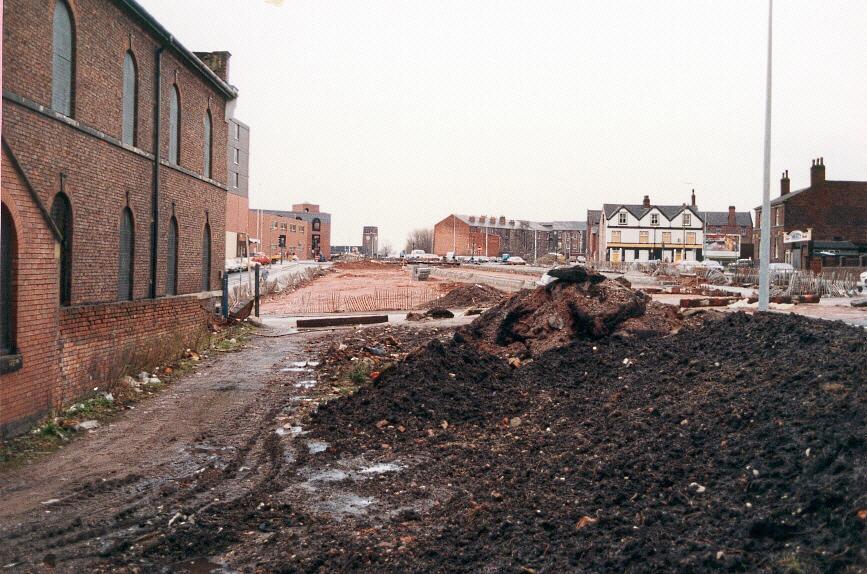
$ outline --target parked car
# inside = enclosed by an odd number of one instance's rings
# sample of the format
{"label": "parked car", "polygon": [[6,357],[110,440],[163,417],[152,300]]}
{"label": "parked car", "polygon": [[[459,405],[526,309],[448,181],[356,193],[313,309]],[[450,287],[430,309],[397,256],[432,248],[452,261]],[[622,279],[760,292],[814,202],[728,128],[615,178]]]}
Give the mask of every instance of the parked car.
{"label": "parked car", "polygon": [[271,264],[271,258],[267,256],[263,253],[255,253],[251,260],[252,262],[257,263],[261,265],[267,265]]}
{"label": "parked car", "polygon": [[506,264],[511,265],[526,265],[526,261],[522,258],[518,256],[510,256],[505,262]]}
{"label": "parked car", "polygon": [[247,266],[247,262],[246,258],[240,257],[236,258],[226,259],[225,264],[225,271],[228,273],[232,273],[239,272],[245,270]]}
{"label": "parked car", "polygon": [[794,266],[788,263],[775,263],[773,262],[768,264],[769,275],[772,279],[777,278],[781,278],[785,279],[787,275],[788,275],[794,272]]}

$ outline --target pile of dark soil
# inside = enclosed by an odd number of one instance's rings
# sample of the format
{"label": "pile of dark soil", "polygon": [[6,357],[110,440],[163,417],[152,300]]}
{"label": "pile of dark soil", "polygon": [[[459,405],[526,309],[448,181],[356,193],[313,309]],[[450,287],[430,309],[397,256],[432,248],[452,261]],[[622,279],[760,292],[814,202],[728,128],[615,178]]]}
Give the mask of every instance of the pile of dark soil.
{"label": "pile of dark soil", "polygon": [[[367,515],[330,525],[320,524],[306,546],[276,543],[258,565],[266,569],[284,564],[285,555],[293,554],[292,571],[484,572],[860,572],[867,568],[867,451],[865,447],[867,340],[862,329],[790,315],[735,313],[665,338],[608,338],[574,343],[538,356],[531,364],[515,369],[467,344],[460,332],[451,343],[434,343],[414,353],[374,384],[349,397],[322,405],[311,421],[311,435],[331,443],[322,465],[349,456],[389,457],[406,465],[404,470],[369,483],[366,495],[391,508],[411,508],[382,523]],[[612,288],[607,296],[628,308],[630,299]]]}
{"label": "pile of dark soil", "polygon": [[682,321],[675,308],[654,302],[643,292],[631,290],[628,285],[580,267],[555,269],[548,273],[558,279],[543,288],[522,291],[487,311],[471,325],[466,335],[486,352],[527,357],[569,344],[573,339],[597,339],[615,334],[626,336],[653,336],[668,335],[681,329]]}
{"label": "pile of dark soil", "polygon": [[506,293],[492,286],[481,284],[462,284],[441,297],[425,304],[423,308],[428,309],[437,307],[441,307],[449,309],[488,306],[501,302],[506,295]]}

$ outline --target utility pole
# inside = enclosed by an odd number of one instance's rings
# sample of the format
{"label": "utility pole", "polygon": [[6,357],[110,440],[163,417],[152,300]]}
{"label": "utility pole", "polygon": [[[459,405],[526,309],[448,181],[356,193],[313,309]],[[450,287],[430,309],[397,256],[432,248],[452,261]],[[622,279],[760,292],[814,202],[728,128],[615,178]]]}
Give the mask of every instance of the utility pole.
{"label": "utility pole", "polygon": [[769,0],[768,11],[768,36],[767,59],[766,96],[765,123],[763,199],[761,217],[760,261],[758,310],[767,312],[769,304],[769,275],[770,237],[770,154],[772,77],[772,33],[773,11],[773,0]]}

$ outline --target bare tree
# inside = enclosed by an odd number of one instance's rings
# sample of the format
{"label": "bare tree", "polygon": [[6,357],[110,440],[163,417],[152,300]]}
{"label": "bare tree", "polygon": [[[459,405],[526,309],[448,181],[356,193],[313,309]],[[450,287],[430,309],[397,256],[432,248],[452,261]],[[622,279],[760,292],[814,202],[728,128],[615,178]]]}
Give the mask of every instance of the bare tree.
{"label": "bare tree", "polygon": [[392,253],[393,249],[392,245],[390,241],[386,239],[382,239],[379,243],[378,255],[381,257],[388,257]]}
{"label": "bare tree", "polygon": [[410,232],[407,236],[405,250],[406,252],[410,252],[415,249],[420,249],[427,253],[431,253],[433,250],[433,241],[434,231],[430,228],[419,228]]}

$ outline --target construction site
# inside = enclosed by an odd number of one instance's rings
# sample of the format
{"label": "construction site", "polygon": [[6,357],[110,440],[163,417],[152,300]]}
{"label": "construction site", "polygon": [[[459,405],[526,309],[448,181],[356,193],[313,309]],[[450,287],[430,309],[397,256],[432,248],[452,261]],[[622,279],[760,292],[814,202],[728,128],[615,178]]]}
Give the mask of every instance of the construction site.
{"label": "construction site", "polygon": [[[413,267],[373,260],[306,268],[287,278],[270,277],[258,318],[216,327],[216,346],[110,386],[111,406],[99,413],[87,402],[54,421],[62,440],[4,442],[0,561],[13,571],[173,572],[431,572],[498,572],[605,571],[860,572],[867,568],[867,493],[866,396],[867,311],[849,297],[846,322],[811,319],[800,309],[840,309],[780,292],[770,313],[754,313],[747,296],[719,295],[719,278],[661,270],[596,270],[580,266],[538,270],[450,266]],[[317,329],[302,326],[309,319],[323,321]],[[71,459],[89,460],[88,466],[69,466]]]}

